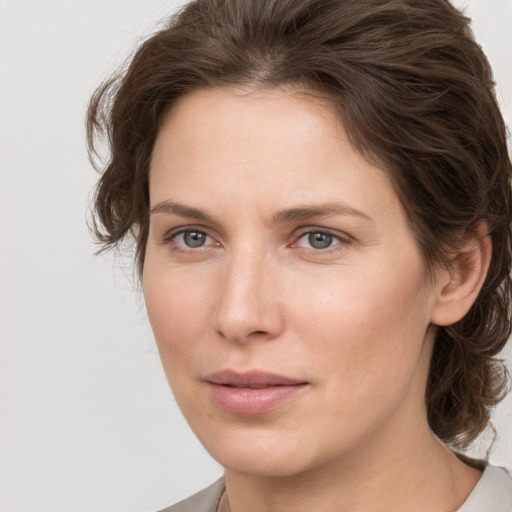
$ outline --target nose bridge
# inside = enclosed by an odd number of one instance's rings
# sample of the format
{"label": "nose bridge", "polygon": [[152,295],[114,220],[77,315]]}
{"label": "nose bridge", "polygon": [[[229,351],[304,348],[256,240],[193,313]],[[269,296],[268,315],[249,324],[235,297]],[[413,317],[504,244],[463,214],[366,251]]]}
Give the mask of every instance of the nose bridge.
{"label": "nose bridge", "polygon": [[215,319],[215,328],[223,337],[236,341],[243,341],[256,337],[272,338],[278,335],[282,327],[281,313],[276,302],[276,291],[272,260],[264,251],[250,246],[233,251],[226,260]]}

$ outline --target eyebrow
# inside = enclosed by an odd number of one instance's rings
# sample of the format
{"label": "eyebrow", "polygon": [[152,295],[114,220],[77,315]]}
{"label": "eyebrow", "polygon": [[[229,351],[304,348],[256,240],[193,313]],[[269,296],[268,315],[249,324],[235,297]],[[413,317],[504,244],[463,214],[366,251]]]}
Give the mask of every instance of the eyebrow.
{"label": "eyebrow", "polygon": [[371,222],[375,222],[372,218],[365,213],[346,204],[341,202],[330,202],[316,205],[302,205],[277,212],[273,217],[273,223],[282,223],[300,220],[305,220],[317,217],[325,217],[337,215],[347,215],[356,216]]}
{"label": "eyebrow", "polygon": [[[347,215],[359,217],[367,221],[374,223],[375,221],[365,213],[346,204],[341,202],[329,202],[316,205],[302,205],[282,210],[274,214],[272,218],[273,223],[285,223],[321,217],[327,217],[337,215]],[[192,218],[208,223],[219,223],[214,217],[203,210],[172,201],[166,200],[157,204],[150,209],[150,215],[161,213],[171,214],[176,215],[181,217]]]}
{"label": "eyebrow", "polygon": [[209,223],[216,223],[214,217],[199,209],[181,204],[176,202],[169,201],[163,201],[157,204],[150,209],[150,215],[161,213],[177,215],[181,217],[192,218]]}

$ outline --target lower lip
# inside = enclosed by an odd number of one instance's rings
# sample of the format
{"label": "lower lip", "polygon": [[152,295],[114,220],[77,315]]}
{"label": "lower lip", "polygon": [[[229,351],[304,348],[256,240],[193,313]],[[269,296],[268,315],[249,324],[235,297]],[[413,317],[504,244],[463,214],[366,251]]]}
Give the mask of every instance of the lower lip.
{"label": "lower lip", "polygon": [[228,413],[242,415],[254,415],[263,414],[276,409],[285,402],[299,394],[307,388],[308,384],[287,385],[271,386],[257,389],[249,388],[236,388],[218,384],[208,383],[214,402],[222,409]]}

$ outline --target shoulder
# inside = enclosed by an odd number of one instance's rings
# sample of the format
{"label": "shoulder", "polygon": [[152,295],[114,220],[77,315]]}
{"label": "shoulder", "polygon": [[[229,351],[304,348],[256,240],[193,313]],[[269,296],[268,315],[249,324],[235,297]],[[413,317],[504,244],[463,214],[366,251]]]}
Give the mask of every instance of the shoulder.
{"label": "shoulder", "polygon": [[512,509],[512,476],[503,468],[487,465],[481,478],[471,493],[458,512],[510,512]]}
{"label": "shoulder", "polygon": [[224,478],[223,477],[218,480],[208,487],[184,500],[172,506],[160,511],[161,512],[216,512],[220,500],[225,488]]}

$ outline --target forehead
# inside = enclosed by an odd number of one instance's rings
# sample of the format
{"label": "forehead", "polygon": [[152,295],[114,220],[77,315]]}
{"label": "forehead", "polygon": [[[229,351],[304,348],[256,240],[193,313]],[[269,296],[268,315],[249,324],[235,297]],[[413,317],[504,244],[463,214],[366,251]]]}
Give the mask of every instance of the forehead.
{"label": "forehead", "polygon": [[[159,141],[165,138],[167,143],[172,140],[181,143],[202,137],[202,150],[212,149],[212,155],[221,157],[220,151],[226,147],[226,136],[233,148],[239,151],[251,142],[253,147],[258,143],[265,144],[279,137],[285,124],[289,135],[304,136],[309,136],[312,142],[314,133],[321,133],[323,137],[330,137],[344,131],[340,118],[335,113],[335,106],[326,100],[311,95],[297,89],[264,89],[234,88],[224,89],[215,88],[198,90],[183,97],[173,104],[163,119],[157,139],[154,154],[158,151]],[[285,157],[284,150],[280,156]],[[289,143],[294,139],[290,137]]]}
{"label": "forehead", "polygon": [[329,103],[307,95],[274,90],[253,92],[215,89],[198,91],[181,99],[168,113],[162,124],[154,149],[150,178],[151,207],[163,202],[178,203],[222,217],[232,222],[236,219],[264,219],[269,222],[281,211],[305,205],[312,206],[343,203],[349,209],[360,211],[384,226],[392,224],[401,230],[407,223],[400,203],[384,171],[368,163],[351,145],[339,117]]}
{"label": "forehead", "polygon": [[[341,120],[334,105],[323,99],[295,90],[206,89],[197,91],[182,98],[167,112],[163,120],[153,151],[151,166],[151,181],[163,173],[183,174],[184,170],[198,169],[216,171],[218,177],[221,168],[224,175],[231,170],[233,179],[240,176],[242,169],[247,174],[252,169],[260,179],[271,171],[275,179],[287,179],[290,172],[296,173],[309,165],[311,170],[316,170],[319,178],[321,168],[328,169],[324,164],[326,160],[334,158],[336,152],[342,152],[347,166],[357,167],[362,166],[368,167],[367,163],[350,145]],[[192,172],[187,172],[189,179],[193,179]]]}

